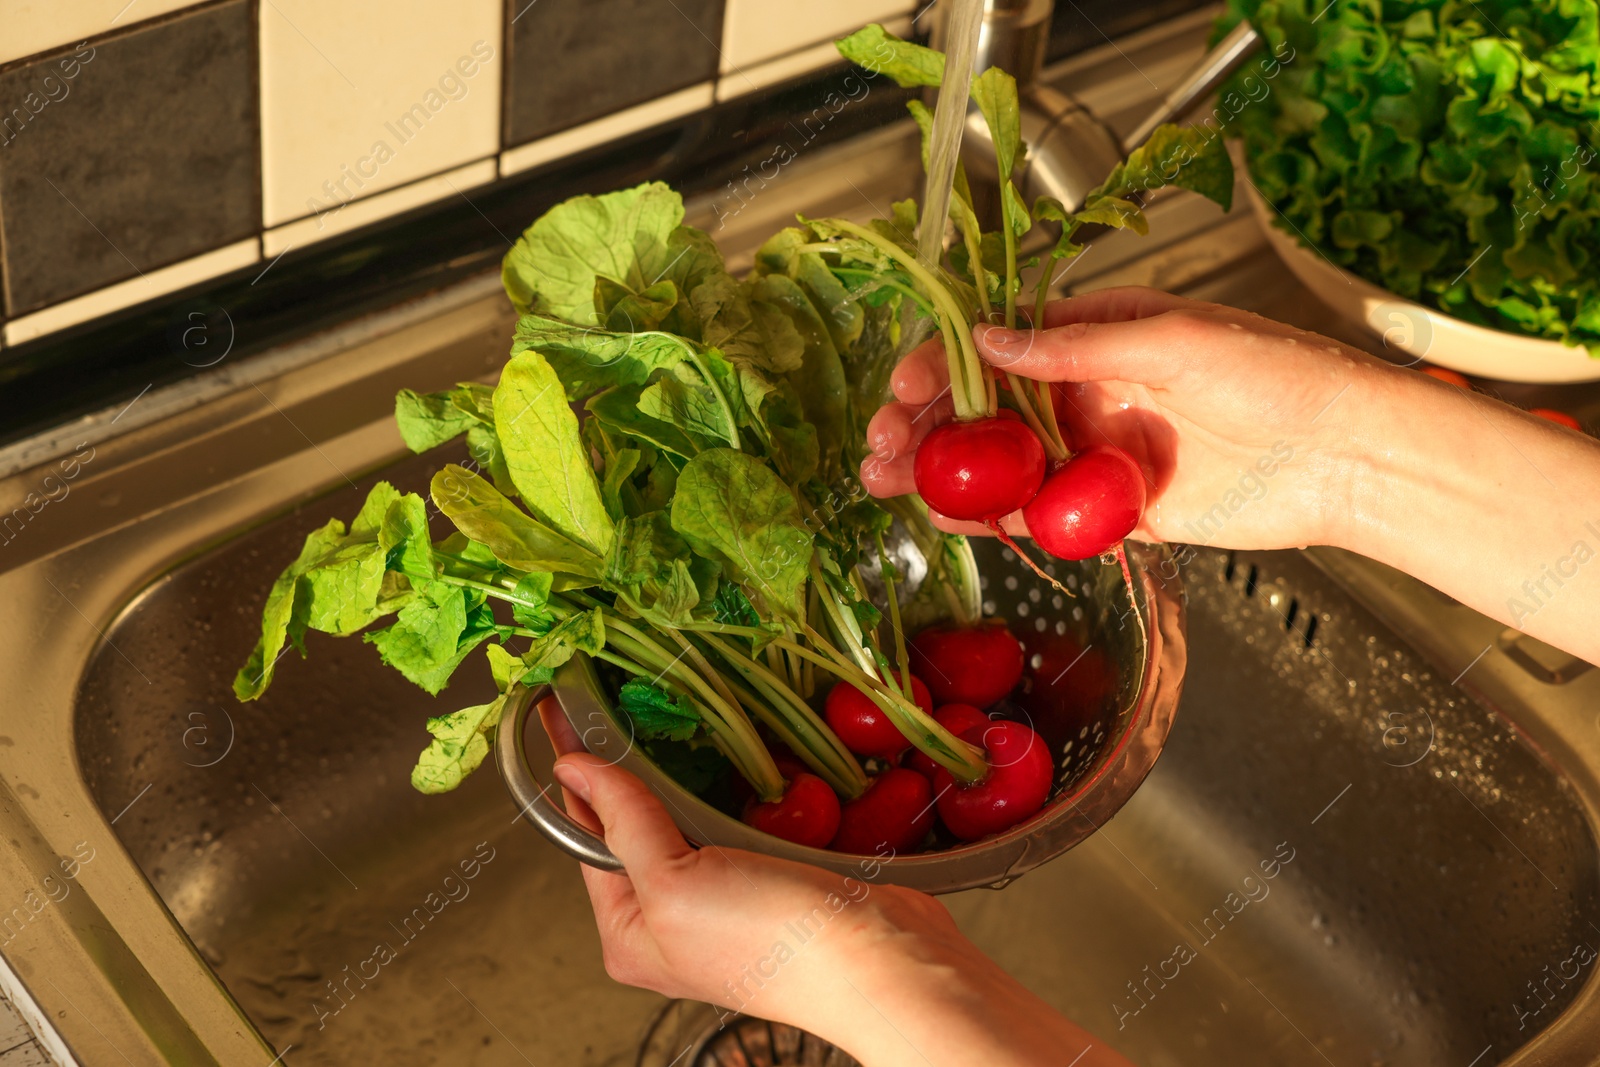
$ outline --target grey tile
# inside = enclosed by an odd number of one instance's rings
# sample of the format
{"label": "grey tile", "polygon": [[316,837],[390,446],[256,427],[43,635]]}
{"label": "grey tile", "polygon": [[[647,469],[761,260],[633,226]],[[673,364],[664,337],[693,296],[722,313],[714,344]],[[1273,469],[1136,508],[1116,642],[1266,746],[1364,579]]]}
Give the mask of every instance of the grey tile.
{"label": "grey tile", "polygon": [[717,70],[724,0],[508,0],[509,54],[504,120],[506,146],[521,144],[713,78]]}
{"label": "grey tile", "polygon": [[254,33],[248,0],[229,0],[0,71],[0,238],[7,313],[13,317],[253,235],[259,224],[259,176]]}

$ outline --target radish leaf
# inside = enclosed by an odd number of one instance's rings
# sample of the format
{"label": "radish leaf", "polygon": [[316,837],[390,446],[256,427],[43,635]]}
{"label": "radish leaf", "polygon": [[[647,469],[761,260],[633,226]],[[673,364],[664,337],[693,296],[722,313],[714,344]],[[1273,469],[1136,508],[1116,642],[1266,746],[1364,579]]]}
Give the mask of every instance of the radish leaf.
{"label": "radish leaf", "polygon": [[845,58],[875,74],[887,75],[902,88],[938,86],[943,78],[945,59],[943,53],[900,39],[877,24],[871,24],[836,42],[837,49]]}
{"label": "radish leaf", "polygon": [[812,551],[812,536],[805,526],[794,494],[766,464],[750,456],[722,448],[697,455],[680,474],[671,509],[672,526],[698,553],[724,565],[730,575],[770,611],[797,622],[802,617],[799,593],[806,579]]}
{"label": "radish leaf", "polygon": [[504,369],[493,397],[496,427],[512,482],[530,512],[553,529],[597,555],[603,555],[612,540],[611,522],[605,510],[587,448],[581,440],[575,415],[567,404],[561,382],[544,357],[533,351],[515,354]]}
{"label": "radish leaf", "polygon": [[532,224],[502,262],[502,282],[518,314],[539,313],[582,325],[599,325],[595,304],[596,278],[605,277],[641,292],[660,278],[672,262],[669,240],[684,218],[681,197],[664,184],[657,182],[599,196],[579,196],[556,206]]}
{"label": "radish leaf", "polygon": [[701,718],[685,695],[674,696],[640,678],[631,678],[619,688],[617,703],[632,725],[635,737],[646,740],[665,739],[685,742],[700,729]]}
{"label": "radish leaf", "polygon": [[591,579],[599,579],[601,558],[523,512],[486,480],[458,465],[448,465],[432,478],[431,493],[435,505],[469,538],[484,545],[506,566],[525,571],[553,571]]}

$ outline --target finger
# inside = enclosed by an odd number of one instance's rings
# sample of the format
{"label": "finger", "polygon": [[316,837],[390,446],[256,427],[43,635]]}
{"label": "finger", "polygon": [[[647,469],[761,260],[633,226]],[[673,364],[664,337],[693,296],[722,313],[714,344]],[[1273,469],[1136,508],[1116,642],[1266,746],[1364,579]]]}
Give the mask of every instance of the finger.
{"label": "finger", "polygon": [[[541,723],[558,757],[571,753],[585,751],[579,736],[565,716],[558,699],[552,696],[540,702],[537,709]],[[602,824],[592,809],[573,790],[563,788],[563,806],[571,818],[580,825],[594,833],[602,833]]]}
{"label": "finger", "polygon": [[942,341],[938,336],[920,345],[902,359],[893,372],[891,379],[891,388],[896,398],[905,403],[916,405],[927,404],[949,387],[948,364]]}
{"label": "finger", "polygon": [[1077,322],[1039,331],[1008,330],[1002,327],[977,326],[973,335],[980,357],[1000,370],[1041,381],[1126,381],[1159,388],[1186,366],[1184,337],[1175,331],[1176,319],[1159,317],[1107,323]]}
{"label": "finger", "polygon": [[1123,286],[1093,291],[1051,302],[1046,305],[1043,326],[1048,329],[1081,322],[1098,323],[1126,322],[1156,316],[1170,311],[1213,306],[1153,288],[1141,286]]}
{"label": "finger", "polygon": [[563,786],[577,793],[595,812],[603,826],[606,843],[634,879],[648,878],[654,870],[690,855],[692,850],[660,801],[638,777],[587,753],[562,756],[555,764],[555,774]]}
{"label": "finger", "polygon": [[892,402],[882,406],[870,420],[867,431],[867,441],[874,454],[883,459],[888,460],[913,451],[931,430],[955,417],[953,399],[947,391],[926,406]]}
{"label": "finger", "polygon": [[914,471],[914,454],[903,454],[890,459],[870,455],[861,463],[860,476],[863,485],[872,496],[881,499],[909,494],[915,492]]}
{"label": "finger", "polygon": [[907,450],[910,444],[913,430],[912,422],[920,409],[904,403],[891,402],[885,404],[874,413],[868,424],[866,435],[867,446],[873,454],[885,459],[890,459],[900,452]]}
{"label": "finger", "polygon": [[550,739],[555,752],[558,756],[585,750],[578,733],[567,719],[557,698],[552,696],[541,701],[537,708],[541,724]]}

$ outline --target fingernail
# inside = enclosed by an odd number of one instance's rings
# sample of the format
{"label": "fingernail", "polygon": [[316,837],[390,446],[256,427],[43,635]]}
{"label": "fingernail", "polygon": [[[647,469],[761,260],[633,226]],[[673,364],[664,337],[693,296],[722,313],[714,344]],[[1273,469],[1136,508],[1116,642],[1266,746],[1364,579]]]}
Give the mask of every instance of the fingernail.
{"label": "fingernail", "polygon": [[999,326],[981,324],[975,327],[975,339],[984,346],[999,349],[1021,345],[1027,341],[1028,336],[1024,331],[1014,330]]}
{"label": "fingernail", "polygon": [[584,773],[575,763],[559,762],[554,767],[554,774],[558,781],[563,787],[579,796],[586,804],[591,800],[591,787]]}

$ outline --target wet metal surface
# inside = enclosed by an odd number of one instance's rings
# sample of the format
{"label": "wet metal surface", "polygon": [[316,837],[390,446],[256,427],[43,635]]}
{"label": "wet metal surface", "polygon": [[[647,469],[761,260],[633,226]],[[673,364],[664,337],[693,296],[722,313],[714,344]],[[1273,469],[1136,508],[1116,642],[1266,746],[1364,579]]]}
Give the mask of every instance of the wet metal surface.
{"label": "wet metal surface", "polygon": [[[1184,553],[1193,652],[1183,705],[1166,752],[1144,787],[1098,836],[1000,893],[977,891],[947,899],[973,937],[1043,996],[1144,1064],[1252,1062],[1266,1048],[1273,1063],[1466,1064],[1487,1046],[1510,1052],[1569,1002],[1582,978],[1531,991],[1583,944],[1600,947],[1596,846],[1576,799],[1506,724],[1465,699],[1298,554],[1229,554]],[[78,727],[84,773],[105,811],[157,782],[116,829],[164,900],[254,1022],[296,1064],[435,1062],[445,1049],[471,1063],[626,1064],[661,1000],[606,979],[577,868],[520,823],[492,773],[478,774],[451,796],[421,797],[406,782],[428,715],[483,699],[475,671],[433,701],[378,662],[376,651],[356,640],[315,639],[308,661],[286,660],[265,699],[235,706],[226,685],[252,640],[260,594],[309,523],[357,508],[359,493],[347,488],[196,560],[158,583],[117,623],[84,680]],[[1017,591],[989,590],[996,609],[1024,631],[1072,618]],[[433,457],[395,472],[401,489],[418,486]],[[158,691],[140,683],[138,671],[166,679]]]}

